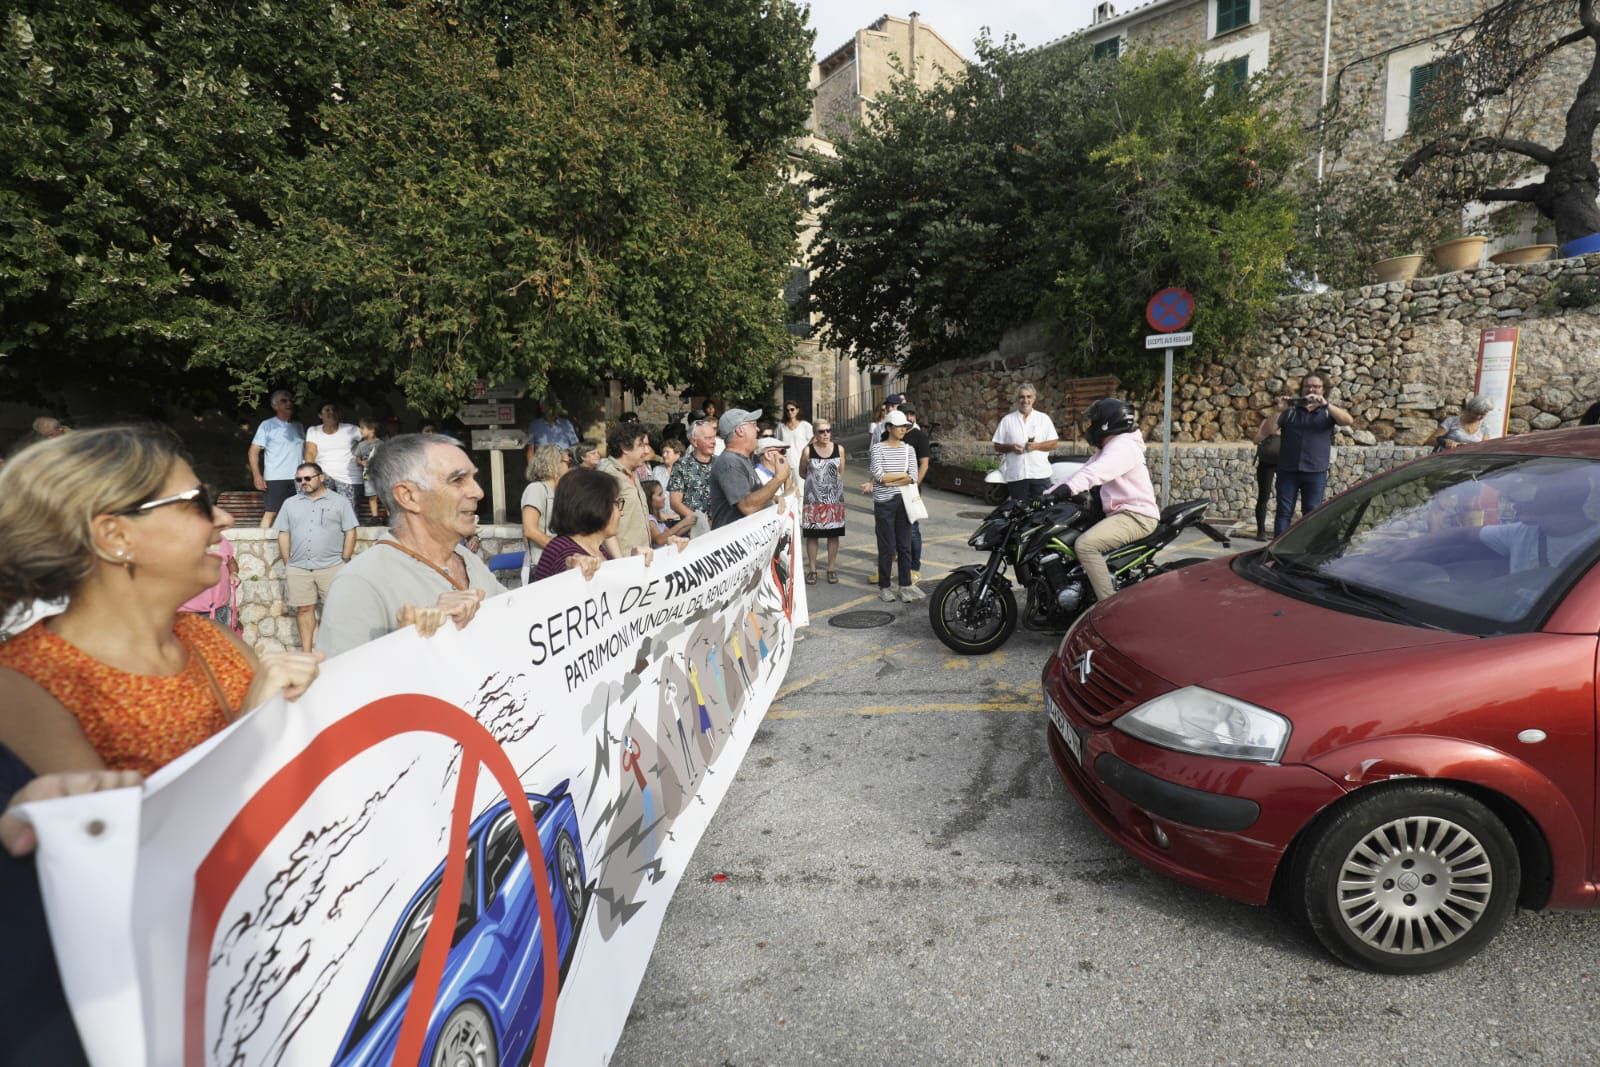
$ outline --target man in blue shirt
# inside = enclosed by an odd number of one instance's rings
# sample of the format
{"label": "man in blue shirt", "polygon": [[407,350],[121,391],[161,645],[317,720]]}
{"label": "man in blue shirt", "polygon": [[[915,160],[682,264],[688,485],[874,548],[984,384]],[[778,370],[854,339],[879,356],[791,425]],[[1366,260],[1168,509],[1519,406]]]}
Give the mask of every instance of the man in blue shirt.
{"label": "man in blue shirt", "polygon": [[1303,515],[1320,506],[1323,501],[1331,458],[1333,433],[1336,426],[1351,426],[1353,419],[1349,412],[1327,401],[1325,380],[1320,374],[1308,374],[1302,380],[1299,396],[1293,398],[1279,397],[1274,411],[1264,418],[1254,437],[1258,443],[1276,433],[1281,434],[1277,471],[1277,503],[1273,537],[1281,535],[1292,523],[1297,497]]}
{"label": "man in blue shirt", "polygon": [[256,490],[265,492],[264,512],[259,526],[269,528],[282,504],[296,494],[295,470],[304,458],[305,438],[303,427],[292,419],[295,403],[287,391],[279,390],[272,394],[270,402],[274,414],[258,426],[248,451],[248,460]]}

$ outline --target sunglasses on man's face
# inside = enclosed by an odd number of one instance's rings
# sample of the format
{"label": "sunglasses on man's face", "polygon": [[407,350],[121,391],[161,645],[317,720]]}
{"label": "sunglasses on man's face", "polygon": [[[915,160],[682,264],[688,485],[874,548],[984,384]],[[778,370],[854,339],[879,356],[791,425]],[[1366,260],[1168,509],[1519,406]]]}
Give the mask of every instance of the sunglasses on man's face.
{"label": "sunglasses on man's face", "polygon": [[159,508],[174,504],[187,504],[209,521],[212,517],[216,505],[210,488],[203,483],[193,488],[170,496],[146,502],[113,514],[120,516],[137,516]]}
{"label": "sunglasses on man's face", "polygon": [[307,484],[315,481],[321,475],[312,475],[308,476],[297,476],[295,479],[296,482],[302,484]]}

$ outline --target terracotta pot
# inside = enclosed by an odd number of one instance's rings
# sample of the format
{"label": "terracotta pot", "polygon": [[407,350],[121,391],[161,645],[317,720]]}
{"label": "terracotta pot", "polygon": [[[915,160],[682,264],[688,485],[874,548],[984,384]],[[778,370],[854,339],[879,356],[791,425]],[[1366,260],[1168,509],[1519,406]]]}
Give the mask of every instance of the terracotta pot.
{"label": "terracotta pot", "polygon": [[1407,281],[1415,277],[1419,271],[1423,258],[1422,254],[1409,254],[1380,260],[1374,264],[1373,268],[1377,281],[1381,283],[1400,281]]}
{"label": "terracotta pot", "polygon": [[1485,236],[1465,236],[1434,246],[1431,252],[1434,263],[1440,273],[1479,268],[1482,260],[1482,250],[1487,241]]}
{"label": "terracotta pot", "polygon": [[1514,265],[1540,262],[1550,258],[1557,248],[1552,244],[1535,244],[1537,245],[1522,246],[1502,251],[1489,256],[1490,262],[1500,265]]}

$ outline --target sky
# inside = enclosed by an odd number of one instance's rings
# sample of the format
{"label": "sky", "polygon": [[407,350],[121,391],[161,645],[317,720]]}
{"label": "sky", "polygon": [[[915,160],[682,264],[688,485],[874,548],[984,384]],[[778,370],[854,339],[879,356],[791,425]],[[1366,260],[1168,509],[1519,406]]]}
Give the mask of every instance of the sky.
{"label": "sky", "polygon": [[[915,9],[921,20],[969,59],[973,58],[972,42],[985,24],[996,40],[1012,32],[1024,46],[1036,46],[1089,25],[1096,0],[900,0],[898,7],[886,0],[810,0],[811,24],[817,31],[815,50],[819,59],[846,43],[855,33],[886,13],[903,18]],[[1124,12],[1144,0],[1128,0],[1115,6]]]}

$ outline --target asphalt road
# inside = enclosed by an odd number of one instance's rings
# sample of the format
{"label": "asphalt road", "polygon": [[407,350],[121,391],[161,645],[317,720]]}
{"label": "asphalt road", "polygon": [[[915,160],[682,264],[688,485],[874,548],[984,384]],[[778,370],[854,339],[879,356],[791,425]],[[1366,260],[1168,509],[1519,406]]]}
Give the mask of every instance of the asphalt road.
{"label": "asphalt road", "polygon": [[[880,604],[867,580],[875,566],[869,506],[852,499],[839,586],[810,586],[812,625],[798,644],[789,677],[678,890],[613,1062],[624,1067],[785,1064],[1256,1064],[1593,1063],[1600,1059],[1600,915],[1518,913],[1483,954],[1454,971],[1404,980],[1343,968],[1275,913],[1211,897],[1150,874],[1104,838],[1065,792],[1047,755],[1038,675],[1055,639],[1021,630],[1002,651],[983,659],[953,656],[932,636],[924,604]],[[978,559],[964,542],[986,507],[973,500],[930,491],[922,587],[929,591],[947,569]],[[888,625],[863,631],[829,625],[841,613],[881,609],[893,613]],[[1169,557],[1218,551],[1206,543],[1175,546]]]}

